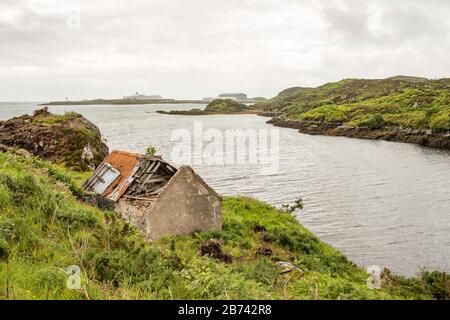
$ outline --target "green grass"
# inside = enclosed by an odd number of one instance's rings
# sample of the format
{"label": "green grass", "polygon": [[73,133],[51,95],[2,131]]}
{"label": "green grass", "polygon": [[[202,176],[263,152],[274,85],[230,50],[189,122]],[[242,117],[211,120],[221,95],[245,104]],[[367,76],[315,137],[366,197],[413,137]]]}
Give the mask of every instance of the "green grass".
{"label": "green grass", "polygon": [[[381,290],[369,290],[366,285],[367,274],[340,253],[324,243],[303,227],[289,214],[283,213],[266,204],[247,198],[225,198],[223,204],[223,231],[197,233],[190,236],[166,237],[153,244],[147,243],[140,232],[122,220],[114,211],[103,211],[78,202],[75,195],[81,192],[80,183],[88,174],[75,173],[40,160],[23,158],[7,153],[0,153],[0,298],[17,299],[419,299],[448,298],[448,275],[437,273],[418,279],[395,278],[395,283],[384,283]],[[232,254],[233,262],[229,264],[199,255],[199,245],[212,238],[220,240],[224,252]],[[83,287],[79,290],[69,290],[66,286],[67,276],[64,271],[70,265],[78,265],[81,269]],[[276,261],[290,261],[304,271],[281,275]],[[274,253],[270,258],[258,254],[259,248],[266,246]]]}
{"label": "green grass", "polygon": [[[401,77],[377,80],[349,79],[334,83],[330,83],[316,88],[296,88],[285,90],[276,97],[268,101],[256,104],[255,107],[268,111],[276,111],[288,119],[311,121],[340,123],[352,126],[362,126],[377,129],[387,125],[391,126],[415,129],[431,129],[435,131],[450,131],[450,79],[431,80]],[[374,117],[379,119],[374,121]]]}
{"label": "green grass", "polygon": [[57,114],[46,114],[40,115],[38,111],[37,114],[33,120],[33,122],[47,126],[51,126],[64,123],[81,118],[81,115],[77,113],[71,112],[67,112],[64,114],[59,115]]}

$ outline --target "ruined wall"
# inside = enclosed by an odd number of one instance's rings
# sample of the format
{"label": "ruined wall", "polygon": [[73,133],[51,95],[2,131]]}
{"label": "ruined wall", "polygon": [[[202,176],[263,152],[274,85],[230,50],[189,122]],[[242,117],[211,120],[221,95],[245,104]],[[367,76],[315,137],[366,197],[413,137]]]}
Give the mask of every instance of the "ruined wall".
{"label": "ruined wall", "polygon": [[195,174],[191,168],[187,167],[181,167],[169,183],[164,191],[160,194],[159,199],[155,204],[150,213],[146,218],[146,226],[147,230],[146,235],[148,240],[152,241],[167,235],[185,235],[200,231],[214,231],[221,230],[222,226],[221,203],[220,198],[212,189],[207,186],[199,176]]}
{"label": "ruined wall", "polygon": [[152,204],[151,202],[138,200],[134,200],[123,198],[116,203],[116,210],[121,214],[123,219],[124,219],[135,226],[139,229],[145,234],[147,229],[146,226],[146,220],[151,210]]}
{"label": "ruined wall", "polygon": [[122,217],[130,223],[134,225],[144,233],[149,241],[153,241],[163,236],[172,235],[187,235],[195,232],[204,231],[216,231],[221,230],[222,226],[221,203],[220,197],[189,167],[183,167],[178,170],[164,190],[157,199],[151,201],[122,198],[116,203],[116,210],[121,213]]}

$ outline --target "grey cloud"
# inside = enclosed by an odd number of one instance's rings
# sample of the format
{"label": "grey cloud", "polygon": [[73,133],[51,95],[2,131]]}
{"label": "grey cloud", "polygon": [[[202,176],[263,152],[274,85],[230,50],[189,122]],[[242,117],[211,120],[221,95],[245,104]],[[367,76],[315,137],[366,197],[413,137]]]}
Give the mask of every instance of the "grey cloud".
{"label": "grey cloud", "polygon": [[[344,45],[362,46],[366,45],[383,46],[399,46],[409,42],[432,41],[444,39],[448,40],[448,33],[449,25],[446,18],[450,10],[450,2],[437,0],[425,1],[398,0],[394,1],[382,0],[376,1],[354,0],[345,0],[326,5],[320,10],[327,24],[327,29],[331,39]],[[370,25],[371,17],[377,20],[379,30],[371,30]]]}
{"label": "grey cloud", "polygon": [[[450,48],[448,17],[450,13],[450,4],[443,0],[422,1],[418,0],[345,0],[338,1],[274,0],[151,0],[98,0],[94,1],[68,0],[0,0],[0,100],[42,100],[66,97],[75,98],[117,97],[137,91],[161,94],[166,97],[195,98],[214,95],[224,91],[246,91],[251,95],[272,96],[286,87],[301,85],[316,85],[346,77],[378,77],[402,73],[434,77],[448,75],[450,67],[446,54]],[[70,15],[80,11],[80,28],[70,29],[67,24]]]}

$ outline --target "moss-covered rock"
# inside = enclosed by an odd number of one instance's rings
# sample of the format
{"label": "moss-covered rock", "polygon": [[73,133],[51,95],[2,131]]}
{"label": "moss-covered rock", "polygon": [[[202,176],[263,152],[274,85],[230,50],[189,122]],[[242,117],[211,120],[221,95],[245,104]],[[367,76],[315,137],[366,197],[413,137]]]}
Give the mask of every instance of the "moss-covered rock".
{"label": "moss-covered rock", "polygon": [[245,110],[246,110],[246,105],[242,104],[230,99],[216,99],[211,102],[206,106],[205,111],[208,112],[241,112]]}
{"label": "moss-covered rock", "polygon": [[108,147],[103,141],[100,131],[96,126],[81,115],[76,113],[67,113],[63,115],[56,115],[51,113],[45,108],[37,110],[33,115],[24,115],[5,121],[0,122],[0,143],[3,149],[22,149],[33,155],[65,166],[74,170],[83,171],[96,166],[101,162],[108,153]]}

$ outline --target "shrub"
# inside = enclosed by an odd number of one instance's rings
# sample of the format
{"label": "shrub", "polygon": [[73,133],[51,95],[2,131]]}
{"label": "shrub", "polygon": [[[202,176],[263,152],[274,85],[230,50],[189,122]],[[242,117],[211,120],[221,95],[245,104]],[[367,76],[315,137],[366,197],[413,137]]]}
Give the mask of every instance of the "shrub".
{"label": "shrub", "polygon": [[16,177],[9,175],[2,174],[0,177],[0,185],[3,184],[8,188],[11,193],[11,199],[13,203],[19,205],[24,203],[27,199],[42,193],[42,191],[38,184],[36,179],[33,175],[27,174],[23,174]]}
{"label": "shrub", "polygon": [[270,231],[274,241],[280,245],[284,247],[293,252],[296,252],[308,254],[321,253],[321,246],[319,241],[316,237],[309,233],[305,232],[299,232],[296,230],[290,230],[292,229],[278,227]]}
{"label": "shrub", "polygon": [[450,300],[450,275],[445,273],[435,271],[437,272],[423,272],[421,276],[422,281],[425,283],[427,289],[432,295],[434,297],[439,300]]}
{"label": "shrub", "polygon": [[32,280],[32,287],[34,291],[41,292],[47,292],[52,291],[52,293],[57,295],[62,293],[66,288],[67,275],[63,271],[56,268],[47,268],[38,271],[35,276]]}
{"label": "shrub", "polygon": [[11,197],[9,189],[5,184],[0,184],[0,209],[6,208],[11,202]]}
{"label": "shrub", "polygon": [[82,228],[87,227],[94,227],[99,226],[99,222],[97,217],[90,212],[81,208],[76,206],[72,207],[68,206],[64,206],[56,211],[56,217],[61,224],[68,226],[73,230]]}
{"label": "shrub", "polygon": [[206,106],[205,111],[208,112],[238,112],[242,111],[246,109],[246,106],[235,101],[230,99],[216,99],[211,102]]}
{"label": "shrub", "polygon": [[156,148],[151,146],[147,148],[146,151],[146,155],[152,157],[154,156],[156,152]]}
{"label": "shrub", "polygon": [[219,240],[215,239],[209,239],[209,240],[203,243],[199,246],[199,252],[201,256],[207,256],[214,259],[220,260],[226,263],[231,263],[232,261],[232,257],[230,254],[226,253],[223,252],[221,244]]}
{"label": "shrub", "polygon": [[431,129],[437,131],[441,131],[450,130],[450,111],[445,111],[437,114],[433,116],[430,120],[429,125]]}
{"label": "shrub", "polygon": [[426,118],[430,118],[437,113],[439,113],[440,109],[437,107],[433,107],[428,109],[427,109],[425,113]]}
{"label": "shrub", "polygon": [[7,241],[3,239],[0,238],[0,262],[7,261],[8,261],[10,254],[10,247]]}
{"label": "shrub", "polygon": [[385,123],[385,121],[382,115],[378,114],[374,114],[376,115],[373,115],[367,120],[360,123],[360,126],[364,126],[368,127],[372,129],[380,129],[384,127]]}

